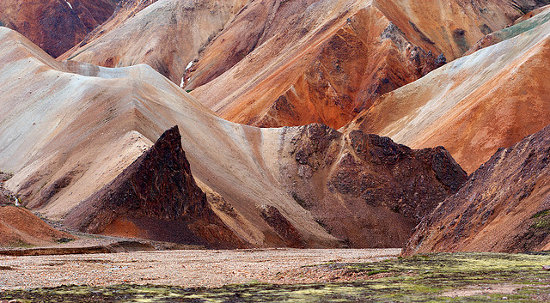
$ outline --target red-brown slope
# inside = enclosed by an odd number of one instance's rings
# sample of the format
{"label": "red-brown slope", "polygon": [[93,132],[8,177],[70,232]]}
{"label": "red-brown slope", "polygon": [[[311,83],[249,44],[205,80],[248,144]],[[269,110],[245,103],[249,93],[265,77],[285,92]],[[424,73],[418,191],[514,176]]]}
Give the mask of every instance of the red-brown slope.
{"label": "red-brown slope", "polygon": [[79,42],[91,31],[110,17],[116,6],[116,0],[44,0],[38,1],[4,0],[0,2],[0,25],[6,26],[16,30],[21,33],[54,57],[59,56]]}
{"label": "red-brown slope", "polygon": [[51,243],[63,238],[72,238],[72,236],[66,233],[54,229],[29,211],[23,208],[12,206],[0,206],[0,246],[8,247],[34,245],[41,245]]}
{"label": "red-brown slope", "polygon": [[112,181],[80,204],[68,214],[64,221],[68,225],[85,232],[134,237],[189,244],[201,244],[211,247],[235,248],[243,245],[242,241],[228,229],[212,210],[207,201],[206,195],[196,184],[181,144],[181,138],[178,127],[176,126],[163,133],[154,145],[137,159]]}
{"label": "red-brown slope", "polygon": [[367,1],[347,0],[335,1],[293,0],[289,1],[257,0],[249,3],[206,49],[185,76],[186,89],[195,89],[192,94],[222,117],[231,121],[265,127],[296,125],[318,122],[337,128],[350,121],[359,111],[369,107],[379,96],[417,79],[445,62],[445,58],[452,59],[459,57],[489,31],[503,28],[522,14],[508,1],[475,2],[459,0],[449,1]]}
{"label": "red-brown slope", "polygon": [[550,249],[550,125],[539,132],[526,138],[512,147],[500,150],[486,163],[475,172],[457,194],[448,198],[420,223],[405,250],[405,254],[445,251],[481,251],[520,252]]}

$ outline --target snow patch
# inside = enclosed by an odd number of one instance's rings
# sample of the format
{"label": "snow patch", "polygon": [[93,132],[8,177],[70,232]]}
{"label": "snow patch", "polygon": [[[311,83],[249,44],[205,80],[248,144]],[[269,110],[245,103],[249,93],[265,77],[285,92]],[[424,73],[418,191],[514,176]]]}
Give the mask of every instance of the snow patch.
{"label": "snow patch", "polygon": [[67,3],[71,10],[73,10],[73,8],[71,4],[67,1],[65,0],[66,4]]}
{"label": "snow patch", "polygon": [[184,86],[184,77],[182,77],[181,80],[180,87],[183,88]]}
{"label": "snow patch", "polygon": [[185,70],[187,71],[188,70],[193,66],[193,62],[195,61],[192,61],[187,64],[189,65],[187,65]]}

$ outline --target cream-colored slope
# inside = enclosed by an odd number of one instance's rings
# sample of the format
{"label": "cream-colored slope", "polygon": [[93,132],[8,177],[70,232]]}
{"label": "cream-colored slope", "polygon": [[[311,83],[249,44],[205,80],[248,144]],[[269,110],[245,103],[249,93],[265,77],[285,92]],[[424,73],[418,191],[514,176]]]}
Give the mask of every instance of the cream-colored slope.
{"label": "cream-colored slope", "polygon": [[226,1],[212,0],[208,1],[198,0],[160,0],[148,6],[133,16],[134,10],[124,8],[118,12],[121,16],[115,16],[95,31],[92,38],[65,53],[59,59],[69,59],[109,67],[116,67],[129,66],[142,63],[148,64],[175,83],[179,84],[188,64],[196,58],[201,47],[210,41],[241,8],[247,2],[243,0],[234,0]]}
{"label": "cream-colored slope", "polygon": [[221,120],[174,84],[146,65],[124,68],[110,69],[75,63],[64,64],[55,61],[20,35],[5,28],[0,28],[0,83],[0,117],[0,170],[14,172],[14,176],[6,183],[6,187],[20,194],[25,203],[50,218],[60,219],[79,203],[113,179],[155,141],[163,131],[177,124],[182,135],[182,144],[195,176],[205,187],[217,192],[236,210],[238,216],[225,216],[224,220],[245,240],[255,246],[285,245],[259,215],[259,205],[274,205],[300,232],[308,246],[337,246],[337,240],[325,232],[314,220],[311,214],[299,206],[279,183],[280,177],[276,166],[282,129],[262,130]]}
{"label": "cream-colored slope", "polygon": [[550,123],[550,61],[550,21],[515,37],[456,60],[433,72],[421,79],[386,95],[370,109],[361,114],[349,127],[388,136],[400,143],[416,148],[441,145],[446,147],[466,171],[472,172],[484,162],[500,147],[513,145],[527,135],[536,132]]}

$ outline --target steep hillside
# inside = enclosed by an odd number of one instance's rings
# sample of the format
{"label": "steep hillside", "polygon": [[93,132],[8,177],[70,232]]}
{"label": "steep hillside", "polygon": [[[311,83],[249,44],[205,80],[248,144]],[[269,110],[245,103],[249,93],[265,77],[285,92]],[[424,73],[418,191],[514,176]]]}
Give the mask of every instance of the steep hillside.
{"label": "steep hillside", "polygon": [[507,149],[501,149],[486,163],[476,171],[458,193],[448,198],[435,209],[433,213],[421,222],[406,248],[405,254],[441,251],[483,251],[516,252],[550,250],[550,125]]}
{"label": "steep hillside", "polygon": [[130,237],[145,238],[163,241],[197,244],[220,248],[237,247],[244,245],[223,223],[214,213],[207,201],[206,194],[196,185],[187,160],[181,146],[181,138],[177,125],[163,133],[154,145],[137,159],[112,181],[73,209],[64,220],[67,225],[89,233],[98,233]]}
{"label": "steep hillside", "polygon": [[[466,179],[466,174],[442,147],[416,151],[394,143],[390,140],[358,131],[342,133],[321,125],[274,129],[262,129],[233,123],[220,119],[177,86],[146,65],[111,69],[73,62],[57,62],[15,32],[0,28],[0,61],[6,63],[0,66],[0,115],[7,118],[0,120],[0,170],[14,172],[6,187],[20,195],[24,204],[50,218],[85,228],[89,227],[80,214],[87,211],[87,205],[113,206],[109,199],[109,192],[125,197],[130,186],[142,178],[137,167],[142,160],[136,161],[167,128],[177,125],[181,134],[181,144],[197,184],[206,194],[209,207],[204,206],[204,200],[190,200],[207,214],[209,209],[241,240],[251,246],[334,247],[344,245],[359,247],[377,247],[402,245],[419,219],[449,194],[453,194]],[[145,190],[138,195],[146,198],[143,203],[162,207],[152,191]],[[155,177],[145,180],[153,188],[164,188],[169,192],[175,190]],[[219,233],[201,233],[201,239],[209,244],[218,241]],[[118,214],[127,213],[130,220],[143,213],[124,210],[132,204],[118,208]],[[162,171],[165,157],[153,157],[152,165]],[[173,202],[164,201],[177,212],[185,199]],[[351,174],[362,176],[357,182],[346,179]],[[160,215],[154,210],[144,214],[155,219]],[[103,216],[98,209],[91,218]],[[134,223],[140,231],[141,222],[135,219]],[[338,212],[332,212],[337,204],[341,205]],[[114,222],[109,219],[96,222]],[[151,175],[160,174],[152,169]]]}
{"label": "steep hillside", "polygon": [[385,95],[374,106],[360,114],[348,127],[391,137],[396,142],[416,148],[432,147],[440,145],[445,146],[466,171],[472,172],[488,159],[500,147],[514,144],[526,136],[538,131],[550,123],[550,84],[546,75],[550,74],[550,65],[548,61],[550,54],[550,22],[545,22],[508,40],[480,50],[468,56],[456,60],[429,74],[417,81]]}
{"label": "steep hillside", "polygon": [[64,54],[60,59],[69,59],[109,67],[129,66],[143,63],[149,65],[175,83],[179,84],[186,68],[198,56],[198,51],[216,35],[224,26],[245,4],[247,0],[207,0],[172,0],[150,1],[126,1],[111,19],[95,31],[81,43]]}
{"label": "steep hillside", "polygon": [[21,33],[54,57],[59,56],[78,43],[91,31],[110,17],[115,9],[118,0],[45,0],[37,1],[3,0],[0,3],[0,26],[6,26]]}

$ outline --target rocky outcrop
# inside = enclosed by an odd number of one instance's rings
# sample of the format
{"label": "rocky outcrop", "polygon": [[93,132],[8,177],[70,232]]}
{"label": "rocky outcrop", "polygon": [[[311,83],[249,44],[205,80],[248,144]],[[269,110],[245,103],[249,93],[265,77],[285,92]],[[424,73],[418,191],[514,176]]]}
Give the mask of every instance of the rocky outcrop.
{"label": "rocky outcrop", "polygon": [[394,143],[391,139],[357,131],[343,134],[323,125],[308,125],[300,128],[300,131],[289,139],[288,152],[294,160],[284,167],[283,175],[288,176],[287,183],[295,200],[314,215],[316,219],[325,229],[348,245],[354,247],[399,247],[404,245],[414,226],[441,201],[458,190],[468,176],[442,146],[433,149],[413,150],[405,146]]}
{"label": "rocky outcrop", "polygon": [[78,43],[91,31],[110,17],[115,9],[117,0],[70,0],[64,1],[54,0],[32,1],[5,0],[0,2],[0,26],[5,26],[14,29],[21,33],[54,57],[59,56]]}
{"label": "rocky outcrop", "polygon": [[286,246],[290,247],[301,248],[305,248],[305,242],[303,238],[296,228],[292,224],[286,217],[282,215],[276,207],[268,205],[260,205],[260,213],[262,217],[270,227],[274,229],[279,237],[285,241]]}
{"label": "rocky outcrop", "polygon": [[550,249],[550,125],[535,134],[527,137],[512,147],[498,150],[491,159],[474,172],[458,193],[449,197],[418,225],[404,252],[406,254],[446,251],[477,251],[520,252]]}
{"label": "rocky outcrop", "polygon": [[66,216],[65,223],[84,232],[141,237],[155,240],[194,244],[201,244],[213,247],[238,247],[242,242],[230,231],[214,213],[207,202],[206,195],[196,184],[190,170],[190,166],[181,145],[181,138],[177,125],[164,133],[154,145],[111,182],[82,203]]}

